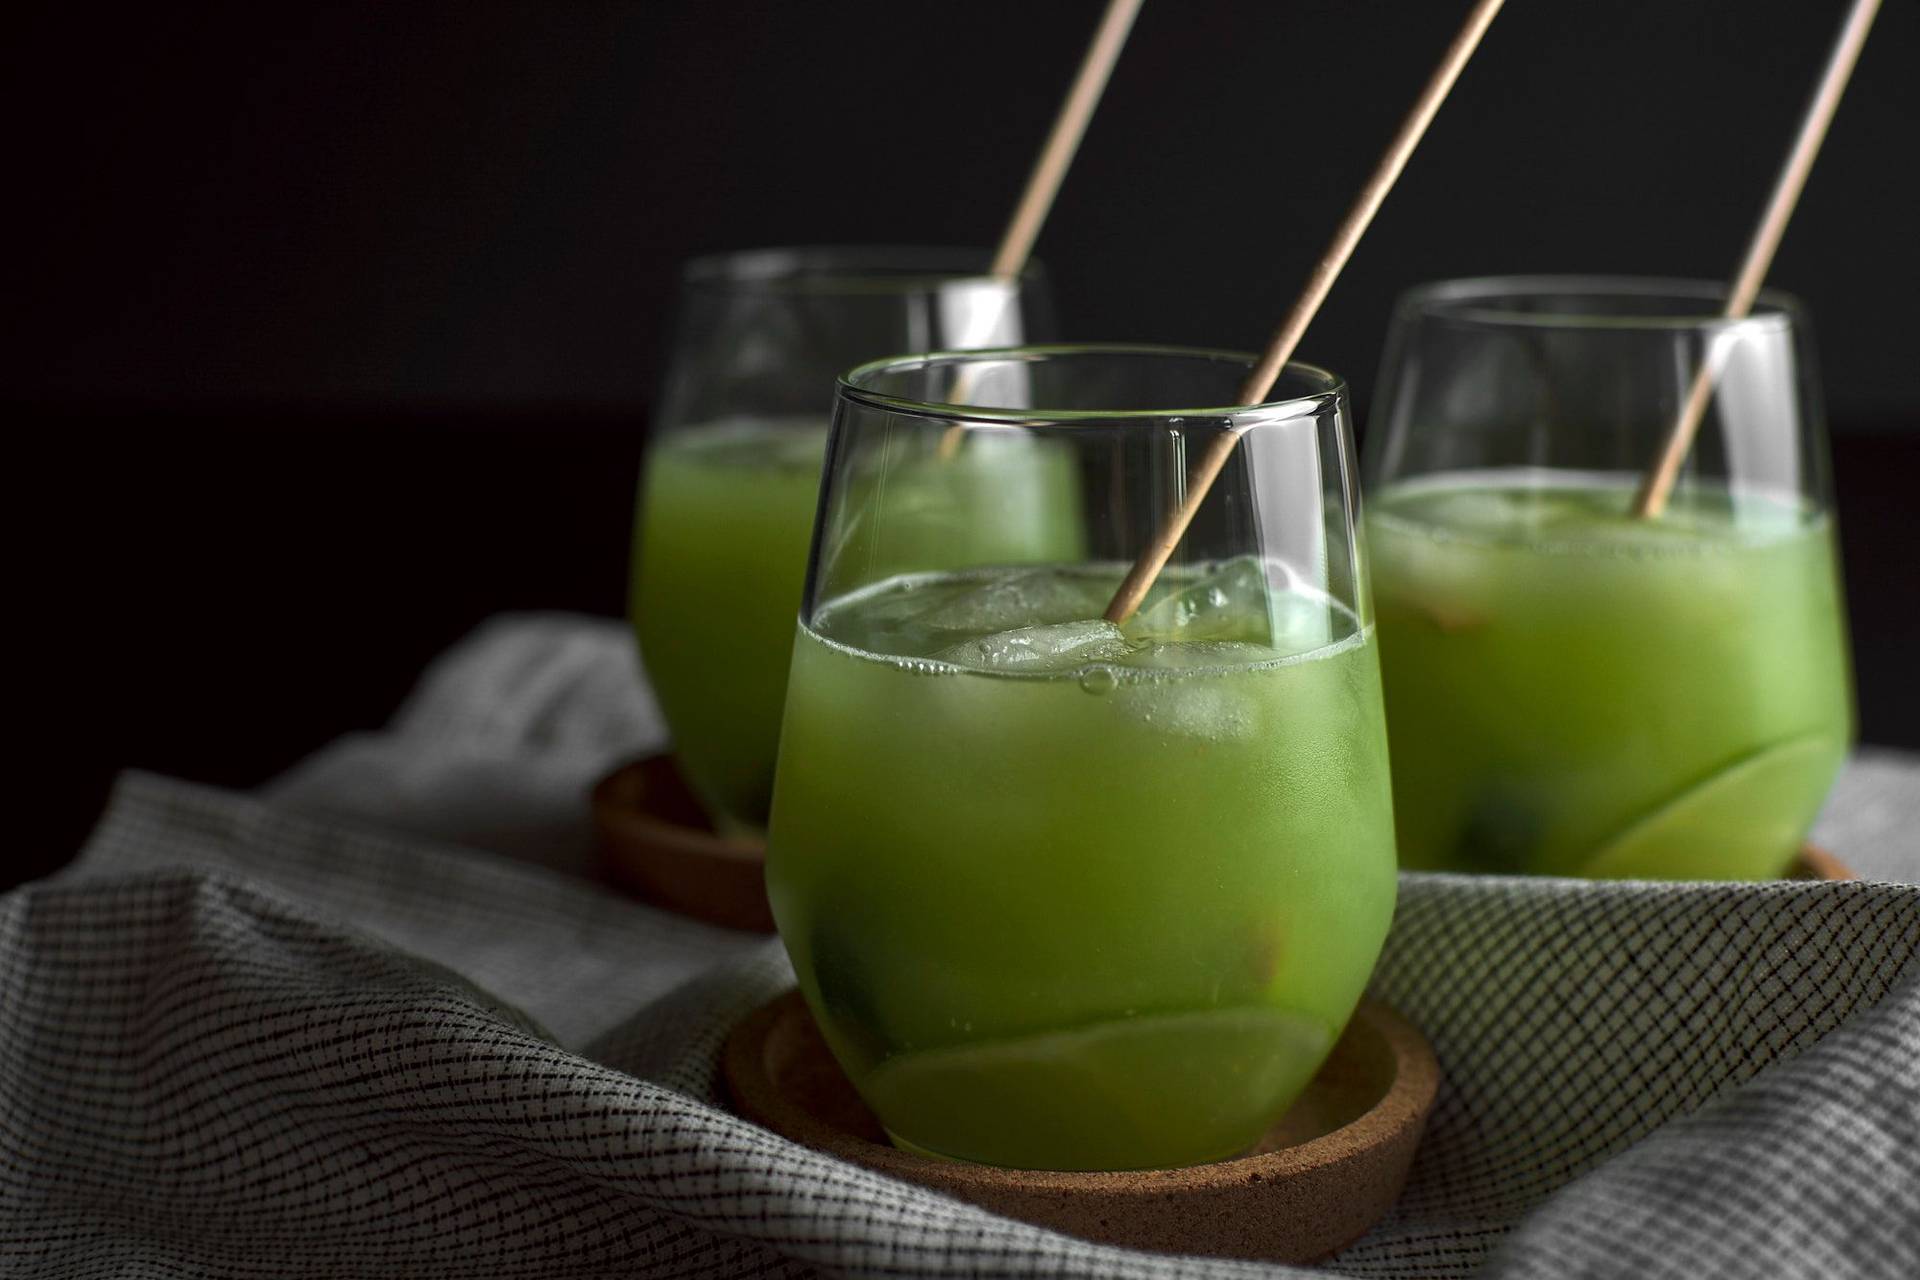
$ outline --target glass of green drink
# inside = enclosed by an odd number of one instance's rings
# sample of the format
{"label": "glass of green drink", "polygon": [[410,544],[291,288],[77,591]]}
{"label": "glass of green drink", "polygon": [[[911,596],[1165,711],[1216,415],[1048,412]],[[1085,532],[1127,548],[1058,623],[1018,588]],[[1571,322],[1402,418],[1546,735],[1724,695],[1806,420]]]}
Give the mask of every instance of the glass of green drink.
{"label": "glass of green drink", "polygon": [[[1740,879],[1780,875],[1819,808],[1852,737],[1850,676],[1821,416],[1806,318],[1791,298],[1765,293],[1747,319],[1721,318],[1725,290],[1712,284],[1624,279],[1529,278],[1451,282],[1416,289],[1399,303],[1368,441],[1368,524],[1393,757],[1400,855],[1406,867],[1613,877]],[[1659,516],[1634,515],[1635,491],[1672,430],[1703,367],[1718,380],[1668,507]]]}
{"label": "glass of green drink", "polygon": [[[1361,995],[1393,914],[1395,877],[1385,728],[1352,479],[1347,390],[1333,374],[1291,365],[1268,405],[1231,406],[1251,358],[1183,349],[1070,347],[925,357],[868,364],[841,380],[811,569],[793,654],[768,850],[768,896],[803,993],[839,1062],[899,1146],[946,1157],[1028,1169],[1175,1167],[1235,1156],[1262,1136],[1317,1070]],[[1052,497],[1079,546],[1044,562],[1009,563],[986,538],[931,544],[914,532],[915,491],[886,478],[954,466],[975,454],[1045,471],[1048,493],[1063,462],[1079,493]],[[1117,625],[1102,616],[1128,565],[1185,497],[1191,463],[1228,430],[1240,441],[1139,612]]]}
{"label": "glass of green drink", "polygon": [[[681,771],[721,829],[745,835],[765,827],[795,617],[798,613],[836,375],[856,364],[894,353],[1008,344],[1045,338],[1051,321],[1044,287],[1033,273],[1011,282],[985,276],[988,254],[963,250],[859,248],[754,251],[695,260],[684,272],[679,317],[639,493],[630,609],[644,663],[672,733]],[[1003,525],[969,525],[1010,560],[1052,553],[1044,520],[1055,518],[1054,505],[1007,492]],[[1001,477],[976,465],[965,473],[980,491],[1047,480],[1034,470]],[[938,522],[954,513],[928,509],[923,534],[936,541],[947,535]],[[1020,513],[1039,512],[1037,526]]]}

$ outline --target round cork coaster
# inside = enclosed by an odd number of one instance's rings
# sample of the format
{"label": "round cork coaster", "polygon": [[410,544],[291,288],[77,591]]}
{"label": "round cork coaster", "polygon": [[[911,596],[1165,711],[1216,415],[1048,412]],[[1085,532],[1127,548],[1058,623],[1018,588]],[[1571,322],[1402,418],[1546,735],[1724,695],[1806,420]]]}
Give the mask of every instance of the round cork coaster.
{"label": "round cork coaster", "polygon": [[1383,1004],[1365,1002],[1302,1097],[1250,1153],[1236,1159],[1187,1168],[1122,1172],[1025,1171],[927,1158],[894,1148],[833,1058],[798,992],[791,991],[752,1013],[730,1033],[722,1059],[723,1078],[740,1114],[797,1142],[968,1201],[998,1213],[1094,1241],[1162,1252],[1304,1262],[1325,1257],[1363,1235],[1390,1207],[1403,1186],[1437,1089],[1439,1070],[1431,1049],[1417,1030]]}
{"label": "round cork coaster", "polygon": [[592,791],[592,807],[605,868],[614,879],[654,904],[711,923],[744,930],[773,931],[774,924],[764,889],[764,845],[758,841],[717,835],[669,754],[660,754],[634,761],[605,776]]}
{"label": "round cork coaster", "polygon": [[1796,880],[1814,880],[1841,881],[1858,879],[1857,873],[1840,859],[1820,847],[1809,843],[1803,845],[1782,878]]}

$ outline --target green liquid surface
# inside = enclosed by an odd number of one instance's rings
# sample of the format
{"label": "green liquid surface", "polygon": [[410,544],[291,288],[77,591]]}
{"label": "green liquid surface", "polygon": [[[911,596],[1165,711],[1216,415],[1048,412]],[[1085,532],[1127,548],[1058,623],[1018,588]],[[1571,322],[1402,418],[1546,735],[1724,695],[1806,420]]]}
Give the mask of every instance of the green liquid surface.
{"label": "green liquid surface", "polygon": [[[793,639],[804,583],[828,430],[823,420],[740,420],[685,429],[663,438],[651,451],[640,495],[630,608],[646,669],[672,732],[681,769],[716,821],[739,830],[765,827]],[[873,513],[832,532],[835,553],[878,577],[895,568],[953,567],[979,560],[1021,561],[1074,555],[1079,545],[1077,490],[1065,456],[1039,452],[1018,438],[974,442],[950,462],[925,454],[889,462],[879,474],[859,476],[848,509]],[[862,503],[866,488],[885,483],[885,502]]]}
{"label": "green liquid surface", "polygon": [[769,850],[769,896],[803,990],[839,1060],[899,1144],[945,1156],[1013,1167],[1076,1169],[1165,1167],[1225,1158],[1255,1143],[1313,1075],[1357,1002],[1384,938],[1394,903],[1392,819],[1377,665],[1371,634],[1336,604],[1286,585],[1284,569],[1242,560],[1166,575],[1145,609],[1123,631],[1097,619],[1123,566],[900,577],[828,606],[796,642]]}
{"label": "green liquid surface", "polygon": [[1830,522],[1794,502],[1709,490],[1685,494],[1657,521],[1628,515],[1633,478],[1597,475],[1547,483],[1538,474],[1484,473],[1391,487],[1374,499],[1368,530],[1392,750],[1400,859],[1410,868],[1653,878],[1749,879],[1779,875],[1815,816],[1851,738],[1851,696]]}

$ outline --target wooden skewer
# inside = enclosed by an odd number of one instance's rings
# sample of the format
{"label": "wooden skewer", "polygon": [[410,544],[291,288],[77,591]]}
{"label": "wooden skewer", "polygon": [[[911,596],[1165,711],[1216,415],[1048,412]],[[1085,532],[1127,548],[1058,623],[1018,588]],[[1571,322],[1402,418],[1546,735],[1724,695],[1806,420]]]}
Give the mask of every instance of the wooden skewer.
{"label": "wooden skewer", "polygon": [[[1478,0],[1473,9],[1312,272],[1305,287],[1239,391],[1240,404],[1253,405],[1264,400],[1457,79],[1501,7],[1503,0]],[[1230,429],[1215,437],[1189,476],[1186,497],[1134,563],[1103,615],[1116,625],[1126,622],[1139,607],[1186,531],[1208,491],[1238,443],[1239,431]]]}
{"label": "wooden skewer", "polygon": [[1006,281],[1016,278],[1022,270],[1111,75],[1143,0],[1110,0],[1049,137],[1032,170],[1025,191],[1001,239],[989,272]]}
{"label": "wooden skewer", "polygon": [[[1110,0],[1046,142],[1035,163],[1015,212],[1005,229],[989,269],[990,276],[1011,285],[1024,270],[1038,236],[1106,86],[1144,0]],[[966,364],[947,393],[950,402],[965,403],[977,366]],[[957,425],[944,432],[937,451],[942,459],[950,459],[957,451],[966,431]]]}
{"label": "wooden skewer", "polygon": [[[1855,0],[1830,56],[1819,85],[1732,284],[1723,314],[1727,319],[1747,317],[1773,259],[1880,6],[1880,0]],[[1656,518],[1663,513],[1715,389],[1728,349],[1718,333],[1709,334],[1707,350],[1664,447],[1637,489],[1632,512],[1640,518]]]}

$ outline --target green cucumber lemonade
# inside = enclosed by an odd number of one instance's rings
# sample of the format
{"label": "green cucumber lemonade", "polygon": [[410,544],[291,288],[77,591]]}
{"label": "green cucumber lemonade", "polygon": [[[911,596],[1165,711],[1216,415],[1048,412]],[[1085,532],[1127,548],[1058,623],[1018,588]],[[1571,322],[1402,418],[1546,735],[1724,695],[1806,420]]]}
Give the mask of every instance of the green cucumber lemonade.
{"label": "green cucumber lemonade", "polygon": [[1461,473],[1392,485],[1373,496],[1367,520],[1391,741],[1400,859],[1409,868],[1648,878],[1751,879],[1780,875],[1817,812],[1851,740],[1851,698],[1831,521],[1799,499],[1716,488],[1683,489],[1660,519],[1629,515],[1635,475],[1510,470]]}
{"label": "green cucumber lemonade", "polygon": [[[765,827],[795,622],[800,606],[828,428],[822,419],[753,419],[694,426],[667,434],[650,452],[639,503],[630,608],[647,671],[674,736],[676,756],[690,784],[723,828],[750,830]],[[948,464],[927,457],[903,462],[886,480],[911,492],[917,502],[895,497],[890,510],[916,523],[912,530],[888,529],[887,554],[912,559],[912,540],[948,549],[956,564],[983,557],[1013,562],[1073,555],[1079,539],[1071,476],[1065,457],[1034,462],[1031,445],[1002,439],[975,446]]]}
{"label": "green cucumber lemonade", "polygon": [[650,681],[672,730],[682,771],[715,819],[764,824],[795,617],[799,608],[826,436],[825,421],[800,424],[742,422],[686,429],[660,440],[649,454],[638,511],[630,609]]}
{"label": "green cucumber lemonade", "polygon": [[1375,645],[1370,627],[1275,563],[1248,557],[1164,572],[1142,611],[1121,629],[1099,619],[1125,565],[1058,565],[895,576],[821,604],[794,645],[768,860],[769,898],[804,991],[835,1054],[898,1145],[937,1155],[1019,1168],[1100,1169],[1177,1166],[1227,1158],[1254,1144],[1312,1077],[1359,999],[1390,922],[1396,893],[1391,798]]}

